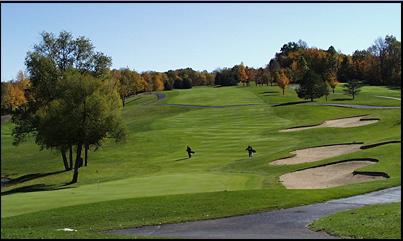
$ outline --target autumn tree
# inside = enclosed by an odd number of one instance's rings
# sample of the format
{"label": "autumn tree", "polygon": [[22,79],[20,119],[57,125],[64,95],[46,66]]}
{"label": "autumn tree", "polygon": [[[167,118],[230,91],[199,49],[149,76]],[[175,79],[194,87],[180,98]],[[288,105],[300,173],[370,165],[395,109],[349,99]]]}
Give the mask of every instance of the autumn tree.
{"label": "autumn tree", "polygon": [[145,89],[145,91],[149,92],[153,91],[154,88],[152,78],[151,72],[143,72],[142,71],[141,76],[144,80],[146,84]]}
{"label": "autumn tree", "polygon": [[278,86],[282,89],[283,96],[285,94],[284,92],[286,87],[289,85],[290,81],[290,80],[287,74],[286,70],[282,69],[278,72],[277,71],[275,75],[279,75],[276,77]]}
{"label": "autumn tree", "polygon": [[164,90],[164,81],[165,75],[161,73],[155,72],[152,75],[153,89],[155,91],[160,91]]}
{"label": "autumn tree", "polygon": [[325,75],[325,79],[326,81],[332,89],[333,94],[334,92],[336,87],[339,82],[337,80],[337,76],[336,72],[332,71],[330,72],[329,72]]}
{"label": "autumn tree", "polygon": [[132,90],[133,82],[132,72],[127,68],[128,69],[122,69],[118,72],[115,72],[114,76],[117,78],[118,84],[119,93],[122,103],[123,107],[125,106],[125,102],[126,98],[130,96],[132,94]]}
{"label": "autumn tree", "polygon": [[258,81],[259,82],[257,78],[258,73],[257,73],[258,71],[253,68],[247,67],[246,66],[246,71],[248,82],[255,81],[255,84],[258,85]]}
{"label": "autumn tree", "polygon": [[247,72],[246,74],[246,69],[243,63],[241,61],[241,64],[237,66],[238,74],[237,72],[239,80],[243,85],[249,85],[249,82]]}
{"label": "autumn tree", "polygon": [[1,105],[2,113],[5,111],[9,113],[23,106],[27,103],[28,99],[28,95],[30,83],[26,75],[23,71],[18,71],[16,79],[8,82],[2,83],[2,90]]}

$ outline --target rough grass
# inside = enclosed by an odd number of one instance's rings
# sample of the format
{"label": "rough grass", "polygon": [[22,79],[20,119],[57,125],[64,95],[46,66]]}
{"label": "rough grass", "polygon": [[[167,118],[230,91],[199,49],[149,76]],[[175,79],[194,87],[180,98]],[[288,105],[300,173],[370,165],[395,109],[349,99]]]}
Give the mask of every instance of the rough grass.
{"label": "rough grass", "polygon": [[401,239],[401,203],[396,203],[365,206],[365,207],[342,212],[325,217],[313,222],[310,226],[311,229],[315,231],[325,231],[333,235],[358,239]]}

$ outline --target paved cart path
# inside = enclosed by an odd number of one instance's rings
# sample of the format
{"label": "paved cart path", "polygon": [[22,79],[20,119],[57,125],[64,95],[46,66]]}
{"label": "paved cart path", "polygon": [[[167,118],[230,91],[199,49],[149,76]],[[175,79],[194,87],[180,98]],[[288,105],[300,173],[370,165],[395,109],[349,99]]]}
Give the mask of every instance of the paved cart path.
{"label": "paved cart path", "polygon": [[337,238],[329,235],[324,232],[314,232],[309,230],[306,226],[315,220],[327,215],[346,210],[360,207],[370,204],[376,204],[394,202],[399,202],[401,199],[401,186],[374,192],[341,199],[332,200],[322,203],[315,204],[254,214],[239,216],[210,220],[152,226],[119,230],[113,230],[108,232],[131,235],[179,238],[206,238],[211,239],[215,238],[248,239],[273,239],[277,238],[282,239],[314,239]]}
{"label": "paved cart path", "polygon": [[400,98],[385,96],[379,96],[375,95],[375,97],[383,98],[390,99],[399,100],[400,102],[401,98]]}
{"label": "paved cart path", "polygon": [[303,103],[303,105],[314,105],[327,106],[331,106],[349,108],[366,109],[399,109],[402,107],[398,106],[379,106],[361,105],[349,104],[345,104],[325,103],[322,104],[318,103]]}

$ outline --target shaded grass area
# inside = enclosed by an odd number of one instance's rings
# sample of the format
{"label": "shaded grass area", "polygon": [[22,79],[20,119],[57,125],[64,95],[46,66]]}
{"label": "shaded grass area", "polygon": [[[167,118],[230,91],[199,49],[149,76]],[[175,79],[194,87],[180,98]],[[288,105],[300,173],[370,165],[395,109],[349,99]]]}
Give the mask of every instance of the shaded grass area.
{"label": "shaded grass area", "polygon": [[397,203],[377,205],[372,205],[338,213],[322,218],[314,222],[310,226],[310,228],[315,231],[325,231],[330,234],[338,236],[360,239],[401,239],[401,202]]}

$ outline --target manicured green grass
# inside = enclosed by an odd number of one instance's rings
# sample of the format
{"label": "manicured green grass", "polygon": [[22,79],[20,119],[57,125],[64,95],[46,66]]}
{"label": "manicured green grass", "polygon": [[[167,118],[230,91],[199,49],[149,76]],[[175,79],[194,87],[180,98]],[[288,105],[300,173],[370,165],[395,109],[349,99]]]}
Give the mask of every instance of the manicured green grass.
{"label": "manicured green grass", "polygon": [[[269,162],[289,155],[292,150],[313,146],[359,141],[369,144],[389,140],[400,140],[400,109],[386,110],[355,109],[323,106],[292,105],[272,107],[275,103],[300,101],[293,90],[288,89],[283,97],[278,86],[251,87],[200,87],[189,90],[164,91],[166,98],[157,102],[155,95],[144,94],[129,98],[124,109],[124,118],[129,134],[125,143],[117,143],[107,140],[99,150],[90,153],[89,166],[80,169],[79,183],[65,187],[62,185],[71,180],[72,172],[53,174],[2,188],[1,206],[2,224],[2,237],[82,237],[100,237],[104,235],[90,231],[142,225],[219,217],[294,206],[358,194],[393,186],[400,185],[401,156],[400,143],[386,145],[316,162],[289,166],[268,166]],[[320,190],[286,190],[278,180],[280,175],[302,168],[344,159],[368,157],[379,159],[379,163],[365,167],[360,170],[387,172],[389,179]],[[59,153],[47,150],[40,151],[31,139],[17,147],[11,145],[12,122],[1,125],[1,175],[13,178],[34,173],[50,173],[62,170],[63,166]],[[317,124],[329,119],[360,115],[380,118],[379,122],[371,125],[351,128],[322,128],[281,134],[280,129],[300,125]],[[367,99],[359,100],[364,104],[387,105],[400,105],[399,101],[374,97],[373,93],[386,96],[400,96],[400,90],[391,90],[383,87],[364,87],[368,89]],[[215,109],[195,109],[159,105],[166,103],[201,105],[221,105],[258,104],[253,106],[234,107]],[[258,151],[252,159],[248,159],[245,147],[250,144]],[[185,150],[187,143],[197,152],[191,159],[187,159]],[[54,229],[72,226],[80,231],[68,234]],[[35,186],[48,191],[34,191]],[[22,191],[17,188],[28,188],[32,192]]]}
{"label": "manicured green grass", "polygon": [[311,224],[310,228],[315,231],[325,231],[330,234],[345,237],[360,239],[401,239],[401,202],[397,203],[365,206],[365,207],[342,212],[325,217],[318,220]]}
{"label": "manicured green grass", "polygon": [[[398,89],[393,89],[385,87],[375,86],[363,86],[359,94],[358,94],[353,101],[351,95],[346,95],[343,91],[343,82],[336,86],[335,93],[331,91],[326,101],[325,97],[314,99],[314,103],[322,103],[345,104],[365,105],[382,106],[401,106],[401,101],[393,99],[382,98],[377,96],[383,96],[397,98],[401,98],[401,91]],[[261,87],[257,87],[262,91],[257,92],[259,95],[264,96],[266,100],[273,104],[277,104],[291,102],[296,102],[311,101],[298,98],[294,89],[294,87],[288,87],[283,95],[281,89],[275,86],[268,90]],[[253,84],[249,89],[256,88]]]}
{"label": "manicured green grass", "polygon": [[[2,199],[2,207],[8,207],[3,209],[2,213],[2,217],[13,216],[32,211],[32,206],[37,211],[72,205],[110,200],[137,197],[158,196],[181,193],[188,193],[209,192],[221,190],[241,190],[256,189],[261,185],[263,178],[257,175],[249,175],[213,173],[189,173],[181,174],[171,174],[142,177],[135,177],[114,181],[85,185],[79,188],[65,189],[42,193],[40,192],[20,193],[12,195],[8,198]],[[44,199],[51,200],[60,200],[57,202],[52,202],[44,201]]]}

